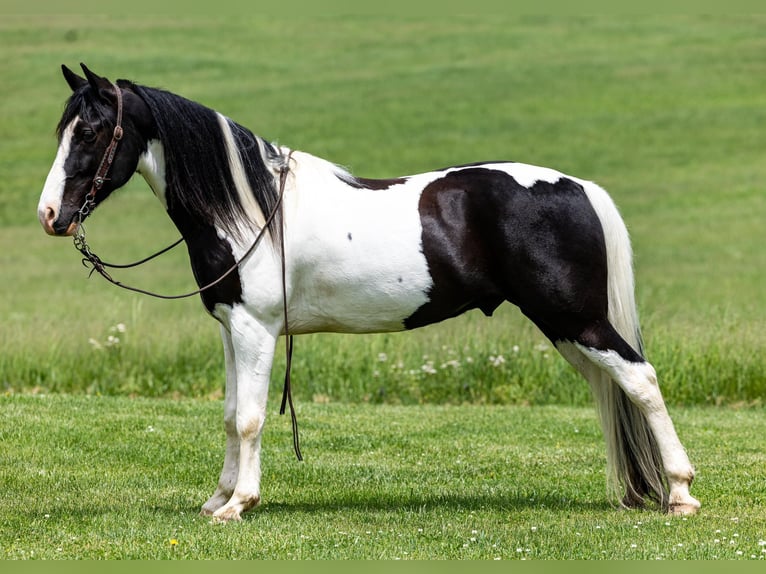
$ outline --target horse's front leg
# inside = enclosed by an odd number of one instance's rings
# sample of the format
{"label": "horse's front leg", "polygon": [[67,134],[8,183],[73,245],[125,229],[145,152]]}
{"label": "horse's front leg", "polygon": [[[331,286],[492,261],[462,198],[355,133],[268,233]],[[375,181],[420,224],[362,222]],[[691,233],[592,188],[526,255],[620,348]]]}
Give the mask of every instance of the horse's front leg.
{"label": "horse's front leg", "polygon": [[221,331],[226,369],[226,379],[224,405],[224,425],[226,436],[226,448],[223,466],[215,492],[202,507],[201,514],[206,515],[211,515],[217,510],[225,505],[233,493],[238,475],[240,441],[236,426],[237,400],[237,380],[233,346],[228,324],[221,326]]}
{"label": "horse's front leg", "polygon": [[[262,431],[265,421],[269,382],[276,343],[280,328],[268,328],[257,321],[241,307],[235,307],[232,311],[229,331],[235,380],[234,420],[227,423],[227,432],[232,432],[227,439],[227,458],[230,456],[228,449],[238,443],[238,453],[230,458],[232,471],[234,458],[238,456],[238,466],[231,496],[225,504],[213,512],[213,517],[224,521],[241,519],[241,514],[260,503],[260,452]],[[227,471],[226,463],[222,472],[223,484],[222,494],[231,487],[231,482],[224,475]],[[232,413],[228,410],[231,405],[227,403],[227,415]]]}

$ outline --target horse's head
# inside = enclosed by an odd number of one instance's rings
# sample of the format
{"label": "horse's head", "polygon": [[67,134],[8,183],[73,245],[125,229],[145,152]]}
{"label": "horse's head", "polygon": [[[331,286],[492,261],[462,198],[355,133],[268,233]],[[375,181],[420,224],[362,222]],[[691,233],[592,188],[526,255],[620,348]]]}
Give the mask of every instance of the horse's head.
{"label": "horse's head", "polygon": [[86,216],[113,191],[124,185],[135,171],[141,154],[146,150],[147,142],[152,136],[153,122],[148,108],[141,98],[132,91],[129,83],[120,81],[120,87],[93,73],[82,64],[85,78],[80,77],[62,65],[63,74],[73,93],[68,101],[57,129],[59,145],[56,157],[47,178],[38,206],[38,217],[45,231],[52,235],[73,235]]}

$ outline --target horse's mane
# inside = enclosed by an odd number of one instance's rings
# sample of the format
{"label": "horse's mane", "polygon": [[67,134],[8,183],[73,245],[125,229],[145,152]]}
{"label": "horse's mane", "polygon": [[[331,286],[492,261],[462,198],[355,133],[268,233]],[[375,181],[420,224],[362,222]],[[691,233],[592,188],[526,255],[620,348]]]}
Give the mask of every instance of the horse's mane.
{"label": "horse's mane", "polygon": [[[247,213],[238,193],[229,162],[229,156],[218,114],[210,108],[163,90],[135,85],[130,87],[146,102],[156,123],[165,154],[168,209],[176,204],[186,211],[199,223],[217,225],[233,237],[240,237],[244,228],[252,227],[254,223],[252,215]],[[227,118],[242,166],[254,198],[264,217],[268,217],[277,202],[278,196],[274,177],[265,162],[280,162],[280,154],[272,145]],[[282,221],[278,213],[272,222],[270,230],[272,239],[278,239]]]}

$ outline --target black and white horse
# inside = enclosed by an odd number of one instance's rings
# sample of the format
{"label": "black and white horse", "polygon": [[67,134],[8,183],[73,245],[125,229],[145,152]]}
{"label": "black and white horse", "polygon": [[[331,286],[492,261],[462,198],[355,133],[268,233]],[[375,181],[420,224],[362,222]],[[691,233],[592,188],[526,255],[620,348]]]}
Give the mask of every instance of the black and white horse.
{"label": "black and white horse", "polygon": [[[637,507],[649,501],[674,514],[696,513],[700,503],[688,493],[694,472],[665,407],[654,368],[644,359],[634,297],[631,245],[626,228],[612,200],[600,186],[545,168],[510,162],[479,163],[387,180],[362,179],[316,156],[270,144],[219,113],[176,95],[123,80],[114,84],[84,68],[84,79],[62,66],[72,93],[58,127],[59,148],[37,208],[42,227],[51,235],[74,235],[89,212],[138,172],[143,176],[186,241],[194,277],[200,286],[214,281],[246,254],[260,230],[267,225],[266,240],[220,282],[200,295],[208,312],[220,322],[226,365],[224,412],[226,451],[218,486],[201,511],[222,520],[236,519],[260,502],[260,452],[270,374],[277,341],[284,332],[283,272],[290,333],[336,332],[351,333],[394,332],[425,326],[477,308],[489,315],[505,300],[517,305],[593,387],[606,440],[609,481],[624,506]],[[103,158],[113,155],[104,177]]]}

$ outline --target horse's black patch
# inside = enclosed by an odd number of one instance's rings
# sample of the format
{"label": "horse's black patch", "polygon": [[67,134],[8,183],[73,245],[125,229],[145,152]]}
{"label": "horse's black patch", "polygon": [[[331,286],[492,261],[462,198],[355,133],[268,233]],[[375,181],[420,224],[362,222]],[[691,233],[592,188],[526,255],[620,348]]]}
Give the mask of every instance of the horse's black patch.
{"label": "horse's black patch", "polygon": [[419,203],[423,250],[433,282],[428,302],[405,320],[405,327],[411,329],[458,315],[470,309],[479,308],[489,316],[504,300],[514,303],[550,337],[574,339],[590,320],[607,317],[607,269],[605,241],[600,221],[581,185],[564,177],[553,183],[539,181],[530,187],[523,186],[507,173],[492,168],[470,167],[449,173],[428,185],[423,191]]}
{"label": "horse's black patch", "polygon": [[404,178],[380,179],[372,179],[353,176],[346,174],[340,174],[336,173],[336,175],[341,181],[358,189],[379,190],[383,190],[388,189],[393,186],[405,183],[408,179]]}
{"label": "horse's black patch", "polygon": [[501,164],[514,163],[506,160],[499,161],[481,161],[451,166],[448,166],[438,169],[432,171],[437,172],[441,172],[453,169],[457,170],[462,169],[476,167],[481,167],[494,164]]}
{"label": "horse's black patch", "polygon": [[[229,244],[218,236],[214,229],[207,227],[203,227],[192,233],[184,233],[188,249],[192,270],[196,281],[199,286],[204,286],[216,280],[232,267],[236,262]],[[235,270],[214,286],[201,293],[201,298],[208,312],[212,313],[217,304],[231,305],[242,301],[242,287],[239,272]]]}

